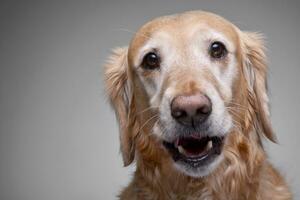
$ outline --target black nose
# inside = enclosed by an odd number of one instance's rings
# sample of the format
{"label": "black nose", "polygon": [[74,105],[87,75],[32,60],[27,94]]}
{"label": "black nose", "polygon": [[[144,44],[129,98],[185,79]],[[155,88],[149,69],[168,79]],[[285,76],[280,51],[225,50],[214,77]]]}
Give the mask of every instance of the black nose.
{"label": "black nose", "polygon": [[207,96],[200,93],[196,93],[198,94],[187,96],[178,96],[173,99],[171,103],[171,114],[174,119],[178,122],[184,125],[191,126],[196,126],[201,123],[202,123],[207,119],[210,114],[212,110],[212,105],[210,100]]}

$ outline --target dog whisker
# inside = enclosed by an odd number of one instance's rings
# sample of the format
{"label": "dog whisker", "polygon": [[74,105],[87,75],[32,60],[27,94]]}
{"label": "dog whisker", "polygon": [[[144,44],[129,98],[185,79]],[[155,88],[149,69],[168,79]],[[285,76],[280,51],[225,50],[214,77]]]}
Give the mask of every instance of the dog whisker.
{"label": "dog whisker", "polygon": [[248,109],[248,107],[244,105],[234,102],[230,101],[232,102],[227,103],[230,105],[234,105],[240,108]]}
{"label": "dog whisker", "polygon": [[155,115],[151,117],[147,120],[146,121],[140,128],[138,132],[139,132],[149,123],[151,123],[149,122],[157,117],[159,116],[157,115]]}
{"label": "dog whisker", "polygon": [[143,114],[143,113],[151,110],[152,109],[157,109],[160,107],[156,106],[150,106],[141,111],[136,114],[136,116]]}
{"label": "dog whisker", "polygon": [[243,117],[242,119],[239,113],[236,113],[238,112],[234,109],[229,107],[225,107],[229,110],[229,112],[239,119],[239,120],[244,121]]}

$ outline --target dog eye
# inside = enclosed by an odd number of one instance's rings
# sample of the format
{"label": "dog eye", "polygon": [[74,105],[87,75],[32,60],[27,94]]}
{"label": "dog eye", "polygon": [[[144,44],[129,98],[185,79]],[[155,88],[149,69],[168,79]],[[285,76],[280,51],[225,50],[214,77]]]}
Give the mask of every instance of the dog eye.
{"label": "dog eye", "polygon": [[160,63],[160,59],[158,55],[156,53],[152,52],[151,52],[147,54],[146,54],[144,58],[143,57],[142,67],[145,69],[153,70],[159,68]]}
{"label": "dog eye", "polygon": [[211,44],[209,52],[211,57],[214,58],[218,59],[224,57],[226,55],[227,51],[227,50],[224,44],[220,42],[216,41],[217,42],[214,42]]}

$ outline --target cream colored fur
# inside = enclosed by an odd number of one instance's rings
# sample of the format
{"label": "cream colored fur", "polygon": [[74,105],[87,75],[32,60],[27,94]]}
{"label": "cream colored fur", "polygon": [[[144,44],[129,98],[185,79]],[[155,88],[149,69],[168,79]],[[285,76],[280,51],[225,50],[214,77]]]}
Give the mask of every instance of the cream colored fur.
{"label": "cream colored fur", "polygon": [[[292,199],[291,192],[279,172],[270,164],[262,144],[264,137],[274,142],[276,138],[272,130],[269,115],[268,100],[266,84],[267,68],[263,42],[260,34],[242,31],[226,20],[214,14],[198,11],[193,11],[180,14],[158,18],[146,24],[137,32],[128,48],[124,47],[115,50],[106,65],[105,70],[105,80],[108,96],[119,120],[121,149],[125,167],[136,161],[136,170],[130,184],[120,193],[120,200],[169,200],[173,199],[200,200],[285,200]],[[227,136],[220,160],[207,167],[207,175],[199,177],[190,176],[183,170],[175,166],[173,160],[161,144],[163,138],[173,136],[162,129],[160,123],[167,122],[164,129],[172,130],[172,122],[168,114],[168,99],[187,91],[193,92],[197,90],[209,93],[212,97],[213,104],[218,106],[213,116],[214,122],[212,133]],[[205,41],[216,37],[227,45],[229,49],[228,59],[225,63],[210,62],[205,53]],[[165,59],[160,71],[146,72],[138,66],[145,52],[154,47],[160,49]]]}

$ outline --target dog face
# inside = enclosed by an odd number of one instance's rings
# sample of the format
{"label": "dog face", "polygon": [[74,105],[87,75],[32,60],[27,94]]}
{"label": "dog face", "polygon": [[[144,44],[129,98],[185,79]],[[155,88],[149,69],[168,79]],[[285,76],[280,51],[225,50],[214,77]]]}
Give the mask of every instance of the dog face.
{"label": "dog face", "polygon": [[114,54],[106,68],[106,82],[110,98],[119,118],[121,131],[121,146],[125,165],[131,163],[136,152],[142,157],[152,157],[142,153],[147,147],[170,158],[175,169],[189,176],[196,177],[206,176],[213,171],[226,156],[226,148],[229,144],[227,136],[236,129],[246,128],[247,108],[248,103],[252,101],[253,109],[259,110],[256,121],[268,138],[274,139],[269,125],[265,78],[265,67],[263,48],[257,35],[243,32],[221,17],[206,12],[190,12],[182,14],[158,18],[146,24],[137,32],[128,49],[120,49]]}

